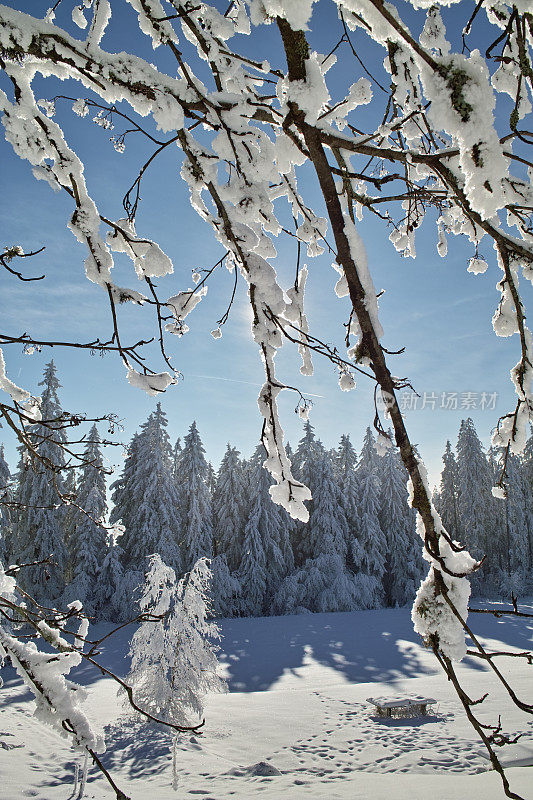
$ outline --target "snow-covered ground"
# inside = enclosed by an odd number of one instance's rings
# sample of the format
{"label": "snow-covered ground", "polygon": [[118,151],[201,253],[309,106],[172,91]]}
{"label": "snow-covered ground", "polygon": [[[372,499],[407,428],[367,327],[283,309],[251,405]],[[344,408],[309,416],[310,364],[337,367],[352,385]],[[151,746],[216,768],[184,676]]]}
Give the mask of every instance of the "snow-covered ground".
{"label": "snow-covered ground", "polygon": [[[181,736],[177,750],[179,781],[177,793],[171,788],[172,772],[171,736],[135,720],[124,710],[113,683],[84,667],[75,676],[88,687],[90,715],[107,725],[108,750],[103,759],[122,789],[135,800],[173,800],[177,797],[206,800],[304,798],[331,800],[338,798],[385,800],[493,800],[504,796],[499,779],[491,770],[452,690],[437,667],[432,654],[424,650],[413,633],[408,609],[229,620],[221,622],[223,636],[221,657],[230,693],[207,698],[205,732],[200,736]],[[82,762],[63,739],[33,718],[31,698],[9,666],[2,670],[5,683],[0,693],[0,797],[4,800],[66,800],[72,798],[74,765]],[[510,760],[533,755],[533,722],[511,705],[482,663],[470,657],[458,668],[465,687],[475,697],[488,690],[491,696],[482,706],[481,720],[493,721],[501,711],[504,728],[526,734],[509,752]],[[439,702],[434,714],[423,719],[375,719],[366,698],[405,693],[435,697]],[[501,619],[476,614],[475,626],[486,642],[495,647],[508,646],[519,651],[531,648],[532,620]],[[506,660],[505,669],[519,695],[531,701],[533,668],[519,658]],[[127,635],[121,633],[107,646],[101,661],[123,675],[126,671]],[[533,767],[513,767],[507,771],[513,789],[526,798],[533,798]],[[92,768],[85,796],[96,800],[109,800],[115,795]]]}

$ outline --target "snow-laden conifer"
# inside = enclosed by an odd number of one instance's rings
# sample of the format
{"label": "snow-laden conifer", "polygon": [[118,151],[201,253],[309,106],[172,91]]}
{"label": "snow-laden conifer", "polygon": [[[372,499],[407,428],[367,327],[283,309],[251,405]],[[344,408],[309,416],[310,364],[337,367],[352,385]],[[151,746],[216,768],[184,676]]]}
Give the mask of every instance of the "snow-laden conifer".
{"label": "snow-laden conifer", "polygon": [[177,694],[173,691],[174,669],[177,645],[176,638],[169,633],[170,622],[169,613],[176,594],[177,582],[174,570],[163,562],[159,555],[154,554],[149,557],[147,571],[139,603],[139,613],[162,617],[156,621],[151,620],[141,623],[132,637],[130,649],[131,665],[127,681],[132,688],[134,701],[144,710],[165,720],[177,722],[182,712]]}
{"label": "snow-laden conifer", "polygon": [[[146,556],[158,552],[175,571],[180,572],[182,568],[180,548],[180,540],[182,527],[179,509],[179,499],[172,473],[172,451],[166,429],[168,421],[158,402],[155,411],[151,413],[132,443],[130,461],[125,466],[123,476],[116,485],[115,495],[127,493],[127,497],[118,497],[122,523],[126,527],[119,544],[124,549],[124,565],[126,569],[142,569]],[[117,520],[118,512],[112,516],[112,521]]]}
{"label": "snow-laden conifer", "polygon": [[459,482],[456,459],[449,439],[446,443],[445,451],[442,457],[443,467],[441,478],[436,500],[436,508],[440,515],[446,529],[455,540],[459,537],[458,499],[459,487]]}
{"label": "snow-laden conifer", "polygon": [[381,486],[381,503],[379,517],[386,544],[385,569],[383,577],[384,598],[387,605],[402,605],[412,603],[423,574],[421,541],[416,534],[415,514],[409,505],[406,486],[408,476],[396,450],[390,447],[381,460],[380,470]]}
{"label": "snow-laden conifer", "polygon": [[367,576],[363,583],[363,588],[367,589],[366,604],[373,606],[379,606],[383,600],[383,581],[385,570],[386,548],[386,542],[379,517],[381,484],[379,477],[379,472],[383,458],[377,455],[374,438],[371,429],[367,428],[356,472],[359,488],[358,526],[359,534],[358,538],[361,549],[361,572]]}
{"label": "snow-laden conifer", "polygon": [[115,543],[113,535],[109,533],[106,547],[94,589],[93,602],[97,618],[112,622],[118,622],[127,621],[127,611],[121,591],[123,584],[123,569],[121,561],[122,552],[120,546]]}
{"label": "snow-laden conifer", "polygon": [[179,459],[181,452],[182,448],[181,443],[181,439],[178,437],[172,450],[172,471],[174,480],[177,486],[178,481],[177,481],[179,465]]}
{"label": "snow-laden conifer", "polygon": [[175,611],[169,623],[176,645],[174,672],[174,688],[180,698],[183,714],[183,719],[192,724],[200,720],[203,714],[203,699],[207,692],[226,692],[226,683],[217,673],[217,647],[215,642],[221,638],[220,630],[216,623],[209,619],[211,615],[211,572],[208,559],[202,557],[195,564],[192,570],[179,581],[178,585]]}
{"label": "snow-laden conifer", "polygon": [[456,450],[457,454],[457,470],[459,491],[458,498],[458,514],[461,533],[468,548],[478,557],[486,557],[483,567],[473,578],[473,588],[479,590],[489,575],[493,573],[498,561],[498,532],[495,528],[495,500],[492,494],[492,480],[491,471],[472,419],[461,420]]}
{"label": "snow-laden conifer", "polygon": [[238,570],[243,553],[243,540],[245,523],[246,483],[246,477],[243,465],[239,457],[239,451],[228,444],[219,469],[212,501],[215,548],[216,554],[225,554],[229,569],[233,572]]}
{"label": "snow-laden conifer", "polygon": [[506,463],[506,496],[504,500],[499,500],[498,504],[503,507],[503,518],[504,522],[498,538],[501,573],[498,586],[501,596],[508,599],[512,593],[519,597],[524,595],[531,586],[529,529],[528,524],[528,511],[531,507],[532,501],[531,495],[527,493],[527,488],[520,459],[512,453],[508,453]]}
{"label": "snow-laden conifer", "polygon": [[193,570],[177,583],[174,570],[166,565],[157,554],[151,558],[140,602],[140,612],[161,616],[161,621],[148,621],[141,624],[132,638],[130,652],[132,659],[128,682],[132,686],[135,700],[141,708],[167,721],[180,725],[194,724],[201,721],[203,713],[203,698],[208,691],[224,691],[224,681],[218,677],[216,651],[213,641],[221,637],[217,625],[208,619],[210,608],[209,596],[211,575],[207,559],[199,559]]}
{"label": "snow-laden conifer", "polygon": [[217,480],[217,474],[211,462],[209,460],[207,466],[207,473],[206,482],[211,498],[213,497],[216,488]]}
{"label": "snow-laden conifer", "polygon": [[299,440],[298,446],[291,459],[293,470],[300,480],[305,481],[310,480],[314,473],[315,461],[319,453],[323,452],[323,446],[321,442],[315,438],[314,428],[311,423],[307,420],[304,425],[304,436]]}
{"label": "snow-laden conifer", "polygon": [[58,396],[59,383],[54,362],[46,364],[43,379],[38,385],[43,386],[41,405],[42,421],[32,426],[30,435],[39,458],[30,459],[27,451],[21,448],[21,459],[18,480],[17,499],[21,504],[16,528],[13,555],[18,562],[31,563],[51,558],[49,565],[25,568],[20,578],[21,585],[39,601],[45,604],[55,604],[65,588],[65,577],[68,561],[64,532],[65,508],[61,503],[59,493],[64,492],[64,478],[56,471],[54,476],[45,464],[53,464],[59,469],[65,466],[65,453],[63,447],[66,442],[66,437],[61,425],[63,413]]}
{"label": "snow-laden conifer", "polygon": [[0,562],[6,565],[10,563],[10,555],[12,547],[12,522],[14,515],[9,504],[13,500],[12,487],[12,480],[10,470],[4,455],[4,447],[2,443],[0,446]]}
{"label": "snow-laden conifer", "polygon": [[124,463],[120,477],[110,485],[112,508],[110,514],[110,520],[111,524],[120,523],[125,530],[133,527],[139,500],[137,496],[139,485],[136,474],[138,462],[137,446],[139,435],[136,431],[126,449]]}
{"label": "snow-laden conifer", "polygon": [[182,530],[182,549],[183,569],[190,571],[198,559],[205,556],[211,556],[213,547],[213,531],[211,498],[207,483],[208,473],[208,465],[204,455],[205,451],[195,422],[193,422],[184,440],[184,445],[180,456],[178,468],[178,484],[181,501],[181,513],[183,521]]}
{"label": "snow-laden conifer", "polygon": [[376,476],[378,473],[382,456],[379,455],[376,446],[376,441],[371,428],[367,426],[365,433],[359,459],[358,466],[363,466],[369,472],[373,472]]}
{"label": "snow-laden conifer", "polygon": [[230,572],[227,562],[226,557],[223,553],[220,553],[211,560],[211,566],[212,578],[211,582],[212,608],[213,616],[218,618],[223,617],[232,617],[236,615],[240,612],[241,604],[241,586],[235,574]]}
{"label": "snow-laden conifer", "polygon": [[261,616],[265,602],[267,582],[267,561],[261,527],[261,519],[263,514],[262,499],[259,492],[254,492],[251,509],[244,531],[241,552],[240,566],[237,574],[241,589],[242,596],[241,603],[241,613],[246,616]]}
{"label": "snow-laden conifer", "polygon": [[67,585],[72,581],[74,573],[74,565],[72,549],[73,545],[73,538],[77,515],[77,510],[75,506],[77,502],[77,473],[75,469],[71,469],[67,474],[64,481],[64,497],[72,500],[73,505],[68,505],[64,510],[63,528],[64,532],[64,540],[68,555],[68,560],[65,572],[65,581]]}
{"label": "snow-laden conifer", "polygon": [[[266,452],[261,442],[257,447],[249,462],[249,510],[247,526],[257,527],[265,554],[266,564],[265,608],[269,608],[280,583],[294,570],[294,558],[290,538],[293,522],[285,510],[272,502],[269,490],[273,483],[272,477],[264,467]],[[243,584],[243,596],[247,595]]]}
{"label": "snow-laden conifer", "polygon": [[522,475],[524,483],[524,495],[526,499],[526,507],[525,514],[528,533],[528,543],[529,561],[528,563],[530,575],[533,575],[533,435],[530,435],[525,447],[522,465]]}
{"label": "snow-laden conifer", "polygon": [[362,561],[362,549],[359,537],[359,509],[358,505],[360,488],[356,472],[357,460],[357,454],[348,435],[342,435],[336,454],[334,465],[335,473],[339,487],[340,502],[346,518],[347,526],[347,562],[349,567],[354,574],[360,573]]}
{"label": "snow-laden conifer", "polygon": [[313,494],[305,550],[307,557],[301,568],[283,582],[275,596],[274,607],[279,612],[291,613],[293,609],[303,608],[319,612],[350,610],[357,606],[354,582],[346,564],[347,544],[347,526],[345,514],[339,501],[339,488],[335,480],[331,458],[323,449],[318,448],[313,463],[314,469]]}
{"label": "snow-laden conifer", "polygon": [[65,592],[65,602],[78,600],[82,603],[86,612],[92,614],[94,610],[94,599],[93,595],[98,575],[106,550],[107,530],[103,527],[107,510],[105,477],[103,470],[103,462],[100,445],[100,438],[96,425],[93,425],[87,438],[87,442],[83,455],[83,466],[77,489],[76,503],[85,513],[75,509],[72,524],[72,533],[70,539],[70,549],[73,577]]}
{"label": "snow-laden conifer", "polygon": [[[316,439],[313,426],[307,419],[304,425],[304,435],[298,444],[297,448],[292,457],[292,468],[294,476],[309,488],[313,497],[317,475],[316,467],[318,459],[322,457],[324,450],[322,443]],[[296,522],[291,530],[294,557],[297,565],[301,565],[309,555],[310,551],[307,542],[311,525]],[[313,500],[308,503],[309,512],[311,512]]]}

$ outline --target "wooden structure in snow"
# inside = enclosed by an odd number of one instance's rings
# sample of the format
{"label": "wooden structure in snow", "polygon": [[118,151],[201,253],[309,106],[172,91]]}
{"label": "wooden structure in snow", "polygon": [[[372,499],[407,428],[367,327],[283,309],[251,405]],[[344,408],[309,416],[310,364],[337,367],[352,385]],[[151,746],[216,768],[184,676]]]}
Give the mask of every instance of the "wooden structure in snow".
{"label": "wooden structure in snow", "polygon": [[377,697],[379,698],[367,698],[367,701],[375,707],[377,716],[384,717],[406,717],[427,716],[429,707],[436,704],[437,700],[431,698],[416,696],[403,697],[389,698]]}

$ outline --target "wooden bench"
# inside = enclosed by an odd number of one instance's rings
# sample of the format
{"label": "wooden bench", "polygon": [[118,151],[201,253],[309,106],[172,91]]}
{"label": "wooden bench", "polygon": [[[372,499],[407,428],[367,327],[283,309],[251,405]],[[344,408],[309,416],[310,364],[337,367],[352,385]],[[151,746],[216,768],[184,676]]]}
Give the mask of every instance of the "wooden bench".
{"label": "wooden bench", "polygon": [[367,698],[367,702],[371,703],[375,707],[377,716],[384,717],[407,717],[426,716],[428,713],[428,707],[437,704],[437,699],[415,696],[408,697],[386,698]]}

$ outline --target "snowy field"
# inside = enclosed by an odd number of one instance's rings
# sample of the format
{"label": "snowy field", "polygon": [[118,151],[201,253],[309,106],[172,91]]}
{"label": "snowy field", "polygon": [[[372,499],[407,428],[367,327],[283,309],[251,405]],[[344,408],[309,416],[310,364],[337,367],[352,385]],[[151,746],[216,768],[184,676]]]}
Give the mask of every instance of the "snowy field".
{"label": "snowy field", "polygon": [[[91,715],[107,726],[108,750],[104,759],[122,789],[134,800],[169,800],[177,797],[203,800],[305,798],[333,800],[337,798],[384,800],[492,800],[504,796],[498,776],[492,772],[452,690],[436,666],[433,656],[422,648],[412,630],[408,608],[360,612],[227,620],[221,623],[223,635],[221,658],[230,693],[207,698],[205,734],[181,737],[177,752],[179,787],[173,792],[171,736],[137,721],[124,711],[113,683],[84,668],[75,676],[88,687]],[[4,800],[66,800],[72,798],[74,765],[82,761],[59,736],[33,718],[31,698],[10,667],[4,667],[0,712],[0,797]],[[509,704],[484,667],[476,660],[467,658],[459,670],[465,688],[474,696],[490,690],[490,698],[483,705],[482,720],[493,721],[501,710],[504,727],[526,734],[509,752],[510,761],[533,755],[533,722]],[[374,718],[366,697],[406,693],[435,697],[439,702],[434,714],[423,719],[386,720]],[[504,620],[476,614],[475,627],[491,647],[531,648],[532,620]],[[531,700],[533,669],[522,659],[508,659],[505,668],[520,696]],[[118,635],[101,660],[122,675],[127,671],[127,635]],[[507,771],[513,789],[526,798],[533,798],[533,767],[513,766]],[[93,769],[84,796],[93,800],[109,800],[115,796]]]}

